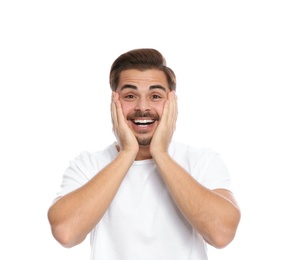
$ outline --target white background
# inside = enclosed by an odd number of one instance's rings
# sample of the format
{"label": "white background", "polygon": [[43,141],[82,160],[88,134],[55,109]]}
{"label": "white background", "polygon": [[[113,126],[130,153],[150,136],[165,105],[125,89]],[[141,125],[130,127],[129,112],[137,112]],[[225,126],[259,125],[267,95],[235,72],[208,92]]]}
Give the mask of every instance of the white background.
{"label": "white background", "polygon": [[210,260],[286,259],[295,259],[294,246],[294,211],[295,137],[294,115],[295,59],[295,9],[292,1],[279,0],[275,1],[250,0],[246,1],[133,1],[129,0],[119,1],[55,1],[23,1],[3,0],[0,4],[0,109],[1,116],[0,139],[1,208],[0,231],[1,240],[0,259],[89,259],[89,240],[72,249],[64,249],[52,238],[47,218],[47,210],[59,186],[63,172],[71,159],[84,150],[95,151],[104,147],[114,140],[111,128],[109,106],[111,93],[108,83],[108,75],[111,64],[118,55],[133,48],[150,47],[160,50],[178,77],[177,92],[179,103],[179,116],[175,138],[199,146],[209,146],[219,152],[228,166],[233,179],[234,192],[242,210],[242,218],[235,240],[226,248],[217,250],[209,247]]}

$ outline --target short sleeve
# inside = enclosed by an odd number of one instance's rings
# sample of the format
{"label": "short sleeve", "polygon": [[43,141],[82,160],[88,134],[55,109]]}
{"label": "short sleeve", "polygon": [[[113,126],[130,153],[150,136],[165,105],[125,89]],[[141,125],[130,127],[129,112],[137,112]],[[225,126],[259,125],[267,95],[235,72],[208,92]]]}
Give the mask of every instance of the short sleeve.
{"label": "short sleeve", "polygon": [[59,192],[56,194],[56,198],[64,195],[80,187],[89,181],[98,171],[99,170],[97,165],[95,162],[95,160],[89,152],[84,151],[81,154],[71,161],[70,161],[69,165],[65,171],[63,175],[61,184]]}
{"label": "short sleeve", "polygon": [[231,188],[231,180],[230,175],[228,169],[220,155],[213,150],[211,149],[207,149],[204,155],[204,159],[203,168],[201,171],[200,181],[202,185],[212,190],[221,188],[230,190]]}

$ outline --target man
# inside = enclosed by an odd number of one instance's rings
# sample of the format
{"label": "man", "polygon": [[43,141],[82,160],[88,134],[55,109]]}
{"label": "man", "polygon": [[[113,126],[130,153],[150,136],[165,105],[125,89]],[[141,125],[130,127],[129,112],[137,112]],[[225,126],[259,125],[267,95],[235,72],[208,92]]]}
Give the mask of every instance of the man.
{"label": "man", "polygon": [[71,162],[64,174],[60,192],[48,212],[48,216],[54,238],[65,247],[72,247],[82,242],[90,232],[92,250],[91,259],[100,260],[161,259],[174,260],[194,260],[207,259],[206,243],[218,248],[226,247],[234,238],[240,219],[240,210],[230,189],[230,178],[226,168],[219,155],[210,149],[199,149],[173,141],[173,136],[177,118],[176,80],[173,71],[167,67],[165,59],[156,49],[135,49],[121,55],[113,63],[110,73],[110,84],[112,91],[111,112],[114,134],[118,140],[102,151],[94,153],[83,152]]}

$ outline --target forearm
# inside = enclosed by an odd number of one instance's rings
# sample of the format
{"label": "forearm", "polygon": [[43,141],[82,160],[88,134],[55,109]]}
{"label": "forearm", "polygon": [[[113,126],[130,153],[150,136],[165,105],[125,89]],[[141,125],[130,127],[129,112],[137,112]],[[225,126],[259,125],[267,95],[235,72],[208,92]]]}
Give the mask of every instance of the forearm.
{"label": "forearm", "polygon": [[238,208],[234,201],[231,198],[229,192],[224,190],[219,192],[211,191],[200,184],[179,165],[165,152],[153,157],[166,183],[175,202],[183,214],[196,231],[201,234],[208,243],[216,247],[224,247],[233,239],[240,217],[240,213]]}
{"label": "forearm", "polygon": [[51,226],[53,235],[60,243],[66,247],[71,247],[83,241],[87,235],[95,226],[100,220],[109,206],[119,188],[121,183],[134,160],[134,156],[132,154],[124,152],[120,152],[117,158],[103,169],[87,183],[78,189],[62,197],[51,206],[48,212],[48,216]]}

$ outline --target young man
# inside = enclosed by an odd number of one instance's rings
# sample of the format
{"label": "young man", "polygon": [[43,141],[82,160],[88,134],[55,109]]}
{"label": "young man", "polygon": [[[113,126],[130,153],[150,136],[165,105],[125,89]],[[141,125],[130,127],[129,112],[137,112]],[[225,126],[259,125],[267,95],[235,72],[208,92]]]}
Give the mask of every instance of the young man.
{"label": "young man", "polygon": [[206,243],[218,248],[226,247],[234,238],[240,219],[240,210],[230,189],[230,176],[223,162],[217,153],[210,149],[197,149],[187,145],[175,142],[173,138],[177,117],[176,79],[172,70],[166,66],[165,58],[155,49],[137,49],[123,54],[114,61],[110,73],[110,84],[112,91],[111,112],[114,134],[118,140],[102,151],[92,153],[84,152],[72,161],[64,174],[60,192],[48,212],[48,216],[54,238],[65,247],[72,247],[80,243],[91,233],[92,260],[149,260],[153,259],[182,260],[207,260]]}

